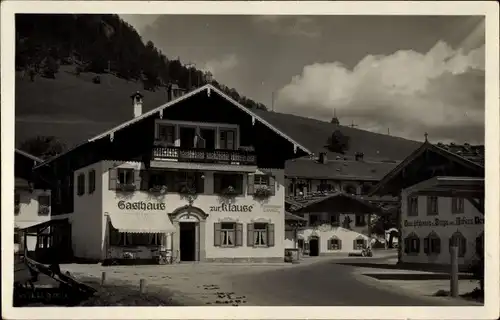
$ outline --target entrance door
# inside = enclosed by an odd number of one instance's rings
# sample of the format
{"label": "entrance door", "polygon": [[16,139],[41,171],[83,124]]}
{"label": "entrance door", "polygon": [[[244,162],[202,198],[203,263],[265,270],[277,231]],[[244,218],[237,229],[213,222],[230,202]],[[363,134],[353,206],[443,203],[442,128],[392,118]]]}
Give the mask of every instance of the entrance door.
{"label": "entrance door", "polygon": [[310,257],[311,256],[318,256],[319,254],[319,239],[317,238],[313,238],[309,240]]}
{"label": "entrance door", "polygon": [[197,261],[196,238],[196,222],[180,222],[180,241],[179,245],[180,253],[180,261]]}

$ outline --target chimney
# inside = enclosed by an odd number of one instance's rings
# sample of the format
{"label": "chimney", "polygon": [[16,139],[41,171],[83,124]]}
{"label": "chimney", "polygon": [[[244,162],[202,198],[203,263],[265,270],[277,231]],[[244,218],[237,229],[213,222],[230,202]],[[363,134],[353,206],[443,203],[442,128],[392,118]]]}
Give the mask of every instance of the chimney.
{"label": "chimney", "polygon": [[142,115],[143,99],[143,95],[138,91],[132,95],[131,96],[133,103],[134,118],[138,117]]}
{"label": "chimney", "polygon": [[327,161],[327,156],[326,152],[321,152],[319,155],[319,162],[323,164],[326,164],[328,160]]}
{"label": "chimney", "polygon": [[358,161],[362,161],[364,157],[364,153],[362,152],[356,152],[355,155],[355,160]]}

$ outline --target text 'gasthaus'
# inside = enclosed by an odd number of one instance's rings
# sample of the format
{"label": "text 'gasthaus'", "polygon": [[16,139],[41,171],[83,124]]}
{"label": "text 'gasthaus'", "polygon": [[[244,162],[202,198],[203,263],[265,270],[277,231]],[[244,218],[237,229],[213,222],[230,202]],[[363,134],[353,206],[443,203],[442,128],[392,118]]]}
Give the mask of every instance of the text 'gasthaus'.
{"label": "text 'gasthaus'", "polygon": [[120,210],[145,210],[143,211],[150,210],[166,210],[166,206],[165,203],[157,203],[145,202],[141,201],[135,202],[119,201],[117,205]]}

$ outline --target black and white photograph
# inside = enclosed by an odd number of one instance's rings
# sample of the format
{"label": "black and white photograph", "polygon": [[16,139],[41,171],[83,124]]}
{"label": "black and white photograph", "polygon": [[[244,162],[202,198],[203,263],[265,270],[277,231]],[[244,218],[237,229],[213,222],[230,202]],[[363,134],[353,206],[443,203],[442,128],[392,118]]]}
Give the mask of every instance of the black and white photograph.
{"label": "black and white photograph", "polygon": [[[408,4],[394,14],[401,2],[379,2],[380,12],[367,12],[361,3],[344,4],[351,13],[344,15],[339,4],[312,3],[310,8],[287,2],[256,6],[231,2],[195,3],[98,1],[69,10],[68,4],[7,1],[2,4],[2,305],[11,317],[27,319],[73,317],[105,318],[223,317],[226,312],[234,317],[251,318],[341,317],[384,318],[376,307],[394,307],[394,317],[464,317],[468,319],[498,315],[498,254],[498,6],[493,2],[453,2],[441,7],[429,0],[429,10],[418,14],[425,2]],[[300,307],[297,312],[255,313],[251,307]],[[321,312],[307,307],[351,307],[352,313]],[[129,307],[157,307],[154,314]],[[195,317],[190,307],[206,307]],[[424,310],[429,307],[442,307],[438,313]]]}

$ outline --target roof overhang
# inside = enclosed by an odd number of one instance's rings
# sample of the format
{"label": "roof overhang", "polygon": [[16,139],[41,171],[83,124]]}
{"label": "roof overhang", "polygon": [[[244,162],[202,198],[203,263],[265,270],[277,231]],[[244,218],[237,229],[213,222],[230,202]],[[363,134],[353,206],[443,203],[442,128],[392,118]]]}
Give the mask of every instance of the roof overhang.
{"label": "roof overhang", "polygon": [[15,153],[19,153],[18,154],[23,156],[29,159],[34,161],[35,163],[35,165],[37,165],[43,162],[44,162],[44,160],[28,153],[19,149],[15,148]]}
{"label": "roof overhang", "polygon": [[294,153],[297,153],[298,149],[302,150],[305,154],[313,154],[310,150],[299,143],[281,131],[259,116],[250,109],[242,105],[209,83],[205,85],[171,101],[162,105],[139,116],[123,123],[92,138],[75,147],[40,164],[35,167],[36,168],[46,165],[58,158],[68,153],[89,143],[97,141],[104,138],[114,139],[114,135],[121,130],[152,116],[159,115],[162,119],[164,110],[172,106],[188,99],[196,95],[205,93],[209,97],[215,93],[245,113],[251,116],[252,122],[253,124],[257,121],[263,124],[280,136],[292,144]]}
{"label": "roof overhang", "polygon": [[378,184],[377,183],[371,191],[370,190],[369,196],[380,195],[382,196],[387,194],[384,189],[389,185],[393,183],[394,179],[408,167],[414,160],[425,152],[425,151],[430,150],[438,154],[448,158],[466,167],[484,171],[484,167],[478,164],[449,151],[434,145],[426,141],[417,149],[404,160],[397,166],[383,177]]}
{"label": "roof overhang", "polygon": [[405,195],[409,196],[416,195],[425,195],[432,196],[451,197],[476,198],[483,198],[485,192],[484,185],[484,178],[466,177],[448,177],[435,177],[417,184],[404,190]]}
{"label": "roof overhang", "polygon": [[325,202],[332,201],[336,199],[341,198],[345,199],[349,201],[355,202],[361,205],[367,209],[369,209],[374,213],[382,213],[382,209],[378,207],[366,200],[365,200],[360,196],[354,195],[350,195],[343,192],[335,192],[335,193],[328,195],[318,199],[312,200],[310,202],[302,203],[297,203],[301,206],[294,212],[313,212],[315,206],[322,204]]}

